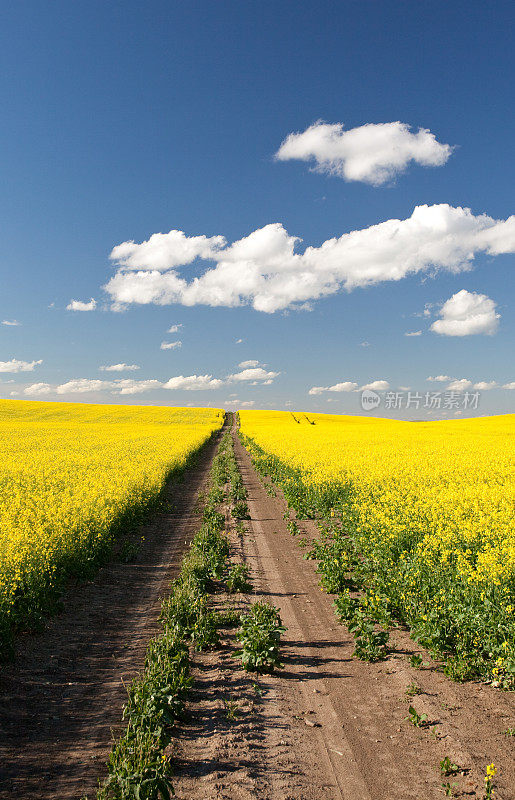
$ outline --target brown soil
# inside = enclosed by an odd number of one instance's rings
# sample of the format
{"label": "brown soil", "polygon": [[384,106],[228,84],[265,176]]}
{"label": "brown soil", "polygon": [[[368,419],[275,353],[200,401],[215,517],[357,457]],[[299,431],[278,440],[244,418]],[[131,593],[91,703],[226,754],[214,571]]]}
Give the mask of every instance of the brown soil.
{"label": "brown soil", "polygon": [[[231,535],[233,558],[249,563],[254,590],[252,596],[232,596],[243,608],[256,599],[266,599],[278,606],[287,629],[282,646],[284,668],[273,675],[260,677],[243,672],[234,654],[237,644],[233,631],[225,631],[221,650],[194,655],[195,682],[188,704],[189,718],[178,726],[172,751],[178,800],[435,800],[444,796],[442,781],[455,783],[456,796],[483,798],[485,764],[494,761],[500,770],[496,779],[496,800],[513,800],[515,780],[512,739],[504,731],[515,726],[515,697],[479,683],[454,684],[439,671],[436,664],[400,630],[392,633],[393,651],[386,661],[372,665],[354,659],[352,637],[336,620],[330,596],[320,591],[315,562],[304,560],[296,538],[289,535],[283,515],[287,506],[281,496],[270,497],[251,465],[250,458],[235,435],[235,449],[247,490],[252,519],[243,538]],[[0,780],[0,797],[75,799],[93,791],[98,778],[104,775],[111,727],[118,725],[125,694],[121,680],[129,680],[141,664],[146,641],[154,634],[159,599],[197,522],[193,509],[213,453],[213,447],[179,490],[171,489],[178,503],[176,515],[162,515],[149,526],[144,550],[134,565],[110,565],[94,582],[69,595],[65,613],[51,622],[43,635],[28,638],[0,684],[4,697],[0,706],[0,761],[5,774]],[[447,755],[462,768],[459,775],[442,779],[438,763]],[[432,724],[416,729],[406,718],[410,703]],[[413,652],[423,655],[425,667],[414,670],[407,659]],[[318,535],[314,522],[299,523],[308,539]],[[417,684],[422,692],[409,700],[405,693],[410,684]],[[230,598],[219,594],[213,600],[220,607]]]}
{"label": "brown soil", "polygon": [[[284,669],[273,675],[260,678],[257,692],[254,677],[244,673],[233,656],[235,642],[227,635],[222,652],[196,656],[196,688],[190,704],[191,722],[181,727],[175,754],[177,773],[174,783],[179,800],[251,800],[318,800],[322,797],[349,800],[435,800],[444,796],[443,782],[454,784],[455,796],[483,798],[485,766],[493,761],[500,768],[496,782],[496,800],[511,800],[515,783],[513,740],[504,732],[515,725],[515,697],[479,683],[455,684],[445,677],[428,655],[402,631],[392,633],[393,651],[386,661],[371,665],[354,659],[352,637],[337,621],[330,596],[320,591],[315,563],[303,559],[297,540],[288,533],[283,515],[287,505],[280,496],[270,497],[252,467],[249,456],[235,436],[236,454],[248,492],[252,521],[240,547],[252,571],[255,599],[268,599],[278,607],[288,632],[283,636]],[[441,778],[439,763],[447,755],[462,769],[455,777]],[[420,714],[426,713],[430,724],[418,729],[405,719],[411,703]],[[410,667],[408,657],[419,652],[426,663],[421,670]],[[318,535],[314,522],[300,523],[308,539]],[[421,693],[409,700],[405,692],[411,684],[419,685]]]}
{"label": "brown soil", "polygon": [[134,563],[113,563],[102,569],[93,581],[70,588],[64,599],[64,612],[50,620],[40,634],[21,637],[14,663],[2,667],[0,674],[0,797],[21,800],[77,800],[87,794],[93,796],[99,780],[107,774],[105,765],[111,745],[111,729],[120,725],[121,712],[126,696],[125,686],[142,666],[147,642],[156,633],[161,597],[165,595],[186,544],[195,531],[199,516],[197,508],[199,493],[205,485],[218,439],[208,444],[199,456],[196,465],[179,481],[170,481],[164,493],[169,511],[155,515],[139,533],[145,538]]}

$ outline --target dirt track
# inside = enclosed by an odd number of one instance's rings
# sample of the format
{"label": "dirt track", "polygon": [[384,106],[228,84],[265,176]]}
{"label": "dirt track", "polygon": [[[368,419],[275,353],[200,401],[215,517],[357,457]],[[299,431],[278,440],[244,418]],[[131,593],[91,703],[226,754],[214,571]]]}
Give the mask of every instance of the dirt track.
{"label": "dirt track", "polygon": [[[284,669],[276,675],[260,679],[260,695],[253,688],[253,679],[243,673],[230,653],[235,644],[228,639],[221,657],[214,654],[197,657],[197,692],[191,707],[193,722],[184,729],[178,750],[179,764],[176,787],[179,800],[219,800],[321,800],[435,800],[444,796],[442,782],[456,783],[457,796],[483,798],[485,766],[493,760],[499,768],[496,799],[511,800],[515,783],[513,740],[503,733],[515,724],[514,697],[478,683],[454,684],[434,668],[433,662],[401,630],[392,635],[394,650],[385,663],[369,664],[353,659],[352,637],[337,623],[330,596],[320,591],[314,562],[304,560],[296,539],[288,533],[283,516],[286,506],[281,497],[269,497],[253,468],[248,455],[235,436],[236,454],[248,492],[252,520],[243,544],[244,556],[252,568],[255,594],[277,605],[288,630],[284,637]],[[419,713],[427,713],[431,726],[418,729],[405,719],[411,703]],[[463,769],[464,774],[441,778],[439,763],[447,755]],[[418,651],[430,665],[421,669],[411,668],[407,657]],[[405,693],[411,683],[418,684],[423,692],[410,700]],[[227,712],[227,701],[239,704],[238,715],[231,720]],[[316,535],[315,524],[301,524],[307,537]]]}
{"label": "dirt track", "polygon": [[[172,758],[177,767],[174,782],[178,800],[434,800],[443,797],[442,780],[456,784],[456,796],[482,798],[484,767],[493,760],[499,768],[495,800],[514,800],[513,740],[503,732],[515,726],[515,697],[475,682],[461,685],[450,682],[402,630],[392,633],[393,651],[387,661],[373,665],[354,660],[351,635],[335,620],[331,597],[320,591],[314,562],[304,560],[296,539],[288,533],[283,516],[286,507],[282,497],[270,497],[251,465],[250,458],[235,435],[236,453],[248,492],[252,519],[243,541],[233,537],[233,553],[251,565],[254,596],[241,598],[242,605],[262,597],[279,606],[286,631],[283,648],[284,670],[261,679],[243,672],[234,656],[234,634],[226,634],[221,651],[194,655],[196,683],[189,704],[190,720],[179,726]],[[198,519],[193,510],[213,454],[213,446],[182,486],[172,491],[178,505],[174,515],[161,515],[148,527],[144,549],[135,565],[115,564],[101,571],[97,579],[66,598],[66,612],[51,622],[43,635],[29,637],[14,666],[5,671],[1,683],[0,728],[1,798],[76,800],[88,792],[91,798],[98,778],[104,774],[112,727],[118,724],[125,693],[120,679],[128,680],[139,668],[148,638],[154,634],[159,598],[176,567],[185,541],[193,532]],[[461,766],[464,774],[442,779],[438,764],[446,755]],[[432,723],[429,727],[417,729],[406,720],[410,703]],[[429,665],[418,670],[409,666],[408,655],[420,651]],[[410,684],[418,684],[422,693],[409,700],[405,693]],[[313,523],[300,523],[308,538],[317,534]]]}
{"label": "dirt track", "polygon": [[114,563],[102,569],[93,581],[70,590],[64,598],[65,612],[50,620],[42,634],[22,637],[14,663],[0,669],[0,798],[22,800],[77,800],[87,793],[92,798],[99,778],[106,775],[105,763],[111,746],[111,729],[119,725],[126,694],[123,684],[131,680],[142,665],[147,642],[156,632],[161,598],[174,574],[187,541],[195,531],[199,518],[196,509],[199,492],[206,482],[216,445],[214,440],[200,454],[197,465],[188,472],[182,482],[168,484],[165,496],[172,510],[155,516],[141,532],[145,539],[136,561],[130,564]]}

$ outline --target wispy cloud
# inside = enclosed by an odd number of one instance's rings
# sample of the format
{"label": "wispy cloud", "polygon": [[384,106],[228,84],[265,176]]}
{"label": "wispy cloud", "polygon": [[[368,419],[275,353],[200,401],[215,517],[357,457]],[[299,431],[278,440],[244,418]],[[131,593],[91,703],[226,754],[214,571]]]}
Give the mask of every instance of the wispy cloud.
{"label": "wispy cloud", "polygon": [[337,393],[346,392],[352,392],[358,390],[358,383],[351,381],[344,381],[335,384],[331,386],[314,386],[309,390],[308,395],[319,395],[326,392],[333,392]]}
{"label": "wispy cloud", "polygon": [[404,334],[404,336],[409,337],[417,337],[422,335],[422,331],[420,330],[417,331],[407,332]]}
{"label": "wispy cloud", "polygon": [[67,306],[67,310],[76,311],[92,311],[96,309],[97,305],[95,298],[91,298],[90,301],[81,301],[72,299]]}
{"label": "wispy cloud", "polygon": [[169,329],[166,331],[169,333],[177,333],[183,326],[183,324],[181,323],[179,324],[175,324],[171,325]]}
{"label": "wispy cloud", "polygon": [[161,342],[160,349],[163,350],[173,350],[180,349],[182,346],[182,341],[178,340],[180,341],[168,342],[164,342],[166,341]]}
{"label": "wispy cloud", "polygon": [[1,323],[2,325],[7,326],[21,326],[21,324],[19,321],[15,320],[3,320]]}
{"label": "wispy cloud", "polygon": [[100,371],[112,372],[133,371],[139,370],[140,368],[138,365],[134,364],[129,365],[124,363],[117,363],[119,364],[107,365],[103,365],[99,367]]}

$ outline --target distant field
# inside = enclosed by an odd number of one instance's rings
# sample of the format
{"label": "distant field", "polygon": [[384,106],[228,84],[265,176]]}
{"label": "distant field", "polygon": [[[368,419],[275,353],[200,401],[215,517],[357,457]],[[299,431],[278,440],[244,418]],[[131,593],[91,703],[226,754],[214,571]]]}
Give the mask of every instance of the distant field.
{"label": "distant field", "polygon": [[303,514],[341,521],[341,526],[318,554],[326,587],[341,595],[341,608],[352,608],[348,597],[349,575],[355,575],[368,592],[361,606],[375,624],[392,616],[407,622],[416,638],[446,659],[448,673],[457,679],[481,674],[508,686],[515,682],[515,415],[428,423],[381,420],[372,418],[261,411],[241,411],[241,428],[257,464],[283,486],[290,505]]}
{"label": "distant field", "polygon": [[7,643],[13,626],[23,626],[27,620],[38,616],[60,589],[66,576],[86,574],[110,549],[118,527],[130,527],[158,496],[167,477],[187,464],[188,459],[223,423],[223,411],[216,409],[92,405],[14,401],[0,401],[0,427],[2,462],[0,468],[0,643]]}

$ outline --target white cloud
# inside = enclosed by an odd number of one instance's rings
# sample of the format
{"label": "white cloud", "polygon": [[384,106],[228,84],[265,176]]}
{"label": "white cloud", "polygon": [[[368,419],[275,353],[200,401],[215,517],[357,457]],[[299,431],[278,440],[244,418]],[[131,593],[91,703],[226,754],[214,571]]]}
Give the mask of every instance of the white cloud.
{"label": "white cloud", "polygon": [[83,378],[71,380],[57,386],[55,390],[58,394],[71,394],[108,391],[116,394],[125,395],[130,395],[144,392],[163,386],[162,382],[154,379],[144,380],[122,379],[117,379],[113,381]]}
{"label": "white cloud", "polygon": [[167,331],[169,333],[177,333],[183,326],[182,322],[181,324],[175,324],[170,327]]}
{"label": "white cloud", "polygon": [[111,388],[112,382],[95,379],[79,378],[81,379],[74,379],[57,386],[56,391],[59,394],[96,392]]}
{"label": "white cloud", "polygon": [[461,391],[465,391],[472,388],[472,382],[467,379],[463,378],[461,379],[457,379],[453,381],[447,386],[447,390],[460,392]]}
{"label": "white cloud", "polygon": [[3,320],[1,323],[2,325],[7,326],[20,326],[21,324],[19,321],[15,320]]}
{"label": "white cloud", "polygon": [[16,373],[20,372],[33,371],[35,367],[43,363],[41,359],[30,362],[14,359],[7,361],[0,361],[0,373]]}
{"label": "white cloud", "polygon": [[504,384],[502,388],[510,390],[515,390],[515,381],[505,384]]}
{"label": "white cloud", "polygon": [[23,391],[24,394],[34,396],[39,396],[48,394],[53,391],[52,387],[47,383],[39,382],[26,387]]}
{"label": "white cloud", "polygon": [[367,390],[378,391],[385,390],[389,389],[389,385],[388,381],[382,380],[376,380],[371,382],[360,387],[360,391]]}
{"label": "white cloud", "polygon": [[481,381],[474,384],[472,388],[475,390],[486,391],[498,388],[498,385],[496,381]]}
{"label": "white cloud", "polygon": [[419,331],[407,332],[404,335],[407,337],[417,337],[422,335],[422,331],[421,330],[417,330]]}
{"label": "white cloud", "polygon": [[224,381],[219,379],[213,378],[212,375],[198,375],[184,376],[180,375],[169,379],[166,383],[162,384],[163,388],[173,390],[185,390],[189,391],[200,390],[216,389],[225,385]]}
{"label": "white cloud", "polygon": [[227,243],[223,236],[206,237],[205,235],[189,237],[179,230],[172,230],[165,234],[159,233],[153,234],[148,240],[138,244],[131,240],[114,247],[110,255],[110,259],[127,269],[136,270],[142,269],[167,270],[172,267],[189,264],[197,258],[210,259]]}
{"label": "white cloud", "polygon": [[120,364],[107,365],[103,365],[99,367],[100,371],[112,372],[133,371],[141,369],[138,365],[134,364],[129,365],[124,363],[118,363]]}
{"label": "white cloud", "polygon": [[240,372],[229,375],[227,380],[230,381],[240,382],[247,381],[259,382],[264,381],[267,386],[281,373],[278,372],[268,371],[260,367],[256,368],[248,368],[244,369]]}
{"label": "white cloud", "polygon": [[488,296],[463,289],[455,294],[444,303],[440,312],[440,318],[431,324],[431,330],[439,334],[449,336],[463,336],[479,334],[493,335],[497,330],[500,316],[496,311],[496,303]]}
{"label": "white cloud", "polygon": [[345,131],[342,123],[330,124],[318,121],[301,133],[291,133],[282,143],[276,155],[277,160],[291,160],[314,161],[316,170],[320,172],[335,175],[348,181],[360,181],[377,186],[385,183],[404,171],[412,161],[424,166],[440,166],[446,163],[453,149],[450,145],[439,143],[429,130],[420,128],[417,133],[411,133],[409,125],[399,122],[368,124]]}
{"label": "white cloud", "polygon": [[240,338],[236,340],[235,343],[238,344],[244,343],[244,340]]}
{"label": "white cloud", "polygon": [[319,387],[315,386],[310,389],[308,393],[310,395],[318,395],[324,392],[334,392],[338,393],[343,392],[349,392],[356,391],[358,387],[358,383],[351,381],[345,381],[326,387]]}
{"label": "white cloud", "polygon": [[369,347],[370,345],[371,344],[367,341],[364,341],[360,342],[359,346],[364,347]]}
{"label": "white cloud", "polygon": [[259,361],[255,360],[248,360],[246,361],[240,362],[238,366],[243,369],[249,368],[256,367],[259,365]]}
{"label": "white cloud", "polygon": [[67,310],[76,311],[91,311],[96,309],[97,304],[95,299],[91,298],[88,302],[76,300],[72,299],[66,307]]}
{"label": "white cloud", "polygon": [[451,377],[447,375],[440,375],[433,377],[431,376],[427,377],[426,381],[437,382],[446,382],[451,380]]}
{"label": "white cloud", "polygon": [[[143,270],[127,269],[126,259],[119,258],[117,272],[104,287],[114,302],[125,306],[131,303],[164,305],[173,304],[236,307],[250,304],[257,310],[270,313],[289,308],[300,308],[307,302],[345,290],[374,285],[384,281],[396,281],[413,274],[444,269],[455,273],[469,269],[476,255],[483,252],[492,255],[515,252],[515,215],[503,222],[483,214],[475,216],[469,209],[442,204],[417,206],[410,217],[403,220],[393,219],[325,241],[318,247],[307,247],[302,254],[294,251],[300,239],[289,235],[280,223],[269,224],[231,245],[210,250],[209,258],[218,263],[190,281],[178,274],[176,267],[190,263],[184,258],[180,262],[176,256],[165,258],[161,250],[154,260],[143,244],[130,243],[135,261],[146,266]],[[141,258],[136,254],[139,247],[145,248]]]}
{"label": "white cloud", "polygon": [[251,407],[255,405],[255,401],[251,400],[247,401],[242,401],[240,405],[242,406],[240,407]]}
{"label": "white cloud", "polygon": [[182,341],[168,342],[163,341],[160,346],[161,351],[162,350],[173,350],[178,349],[182,347]]}
{"label": "white cloud", "polygon": [[114,393],[122,395],[131,395],[145,392],[162,386],[163,384],[159,381],[154,379],[144,380],[138,380],[124,379],[115,381],[112,385]]}

